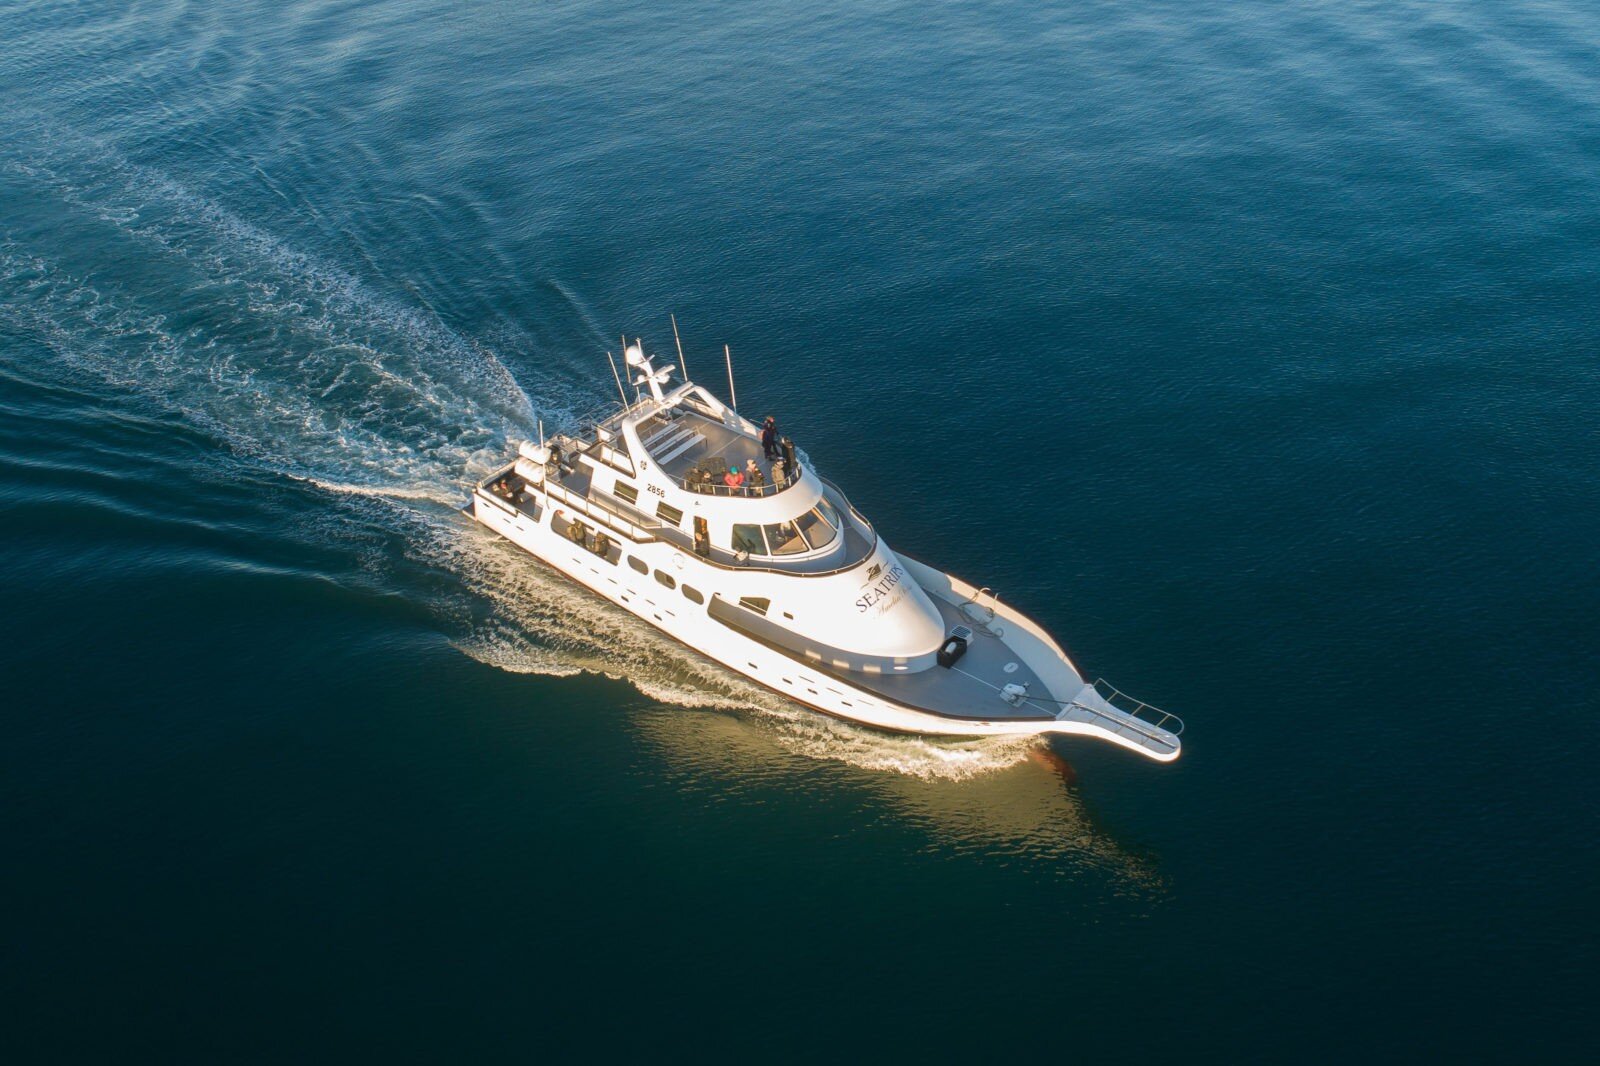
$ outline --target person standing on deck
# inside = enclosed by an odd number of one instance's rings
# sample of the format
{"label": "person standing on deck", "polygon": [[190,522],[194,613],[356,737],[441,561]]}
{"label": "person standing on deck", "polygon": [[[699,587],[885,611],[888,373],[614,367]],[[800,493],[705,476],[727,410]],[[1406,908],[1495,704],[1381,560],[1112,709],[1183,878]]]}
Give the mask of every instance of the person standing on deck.
{"label": "person standing on deck", "polygon": [[761,439],[765,457],[769,462],[779,456],[778,432],[774,417],[769,414],[765,420],[761,435]]}

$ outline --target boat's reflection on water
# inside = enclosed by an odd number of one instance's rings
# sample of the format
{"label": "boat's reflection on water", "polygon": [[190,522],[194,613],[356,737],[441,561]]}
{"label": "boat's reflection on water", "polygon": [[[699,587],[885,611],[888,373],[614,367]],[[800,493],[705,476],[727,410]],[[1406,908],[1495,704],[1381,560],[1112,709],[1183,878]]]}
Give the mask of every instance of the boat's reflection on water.
{"label": "boat's reflection on water", "polygon": [[785,823],[799,833],[814,833],[816,821],[853,803],[849,824],[875,826],[891,818],[949,854],[1004,855],[1008,862],[1036,869],[1043,876],[1081,876],[1111,881],[1124,894],[1162,894],[1163,886],[1156,864],[1123,844],[1093,817],[1077,786],[1074,768],[1062,753],[1070,742],[1059,739],[988,737],[946,741],[885,733],[824,716],[799,707],[688,652],[625,613],[570,586],[550,571],[526,565],[498,538],[453,535],[440,535],[435,554],[489,612],[458,638],[457,646],[477,660],[517,673],[569,675],[588,671],[624,680],[642,697],[629,700],[632,727],[654,753],[647,772],[711,803],[771,802],[787,793],[807,816]]}
{"label": "boat's reflection on water", "polygon": [[1122,890],[1161,896],[1165,885],[1155,862],[1123,846],[1093,817],[1077,787],[1074,767],[1051,742],[1035,738],[985,738],[951,741],[887,734],[830,719],[799,708],[749,714],[664,707],[643,709],[634,719],[639,733],[661,756],[660,770],[685,787],[715,789],[723,801],[744,798],[769,802],[773,793],[793,792],[836,811],[840,802],[870,808],[869,823],[881,823],[886,814],[896,815],[908,827],[926,834],[931,846],[956,854],[997,854],[1056,876],[1110,879]]}

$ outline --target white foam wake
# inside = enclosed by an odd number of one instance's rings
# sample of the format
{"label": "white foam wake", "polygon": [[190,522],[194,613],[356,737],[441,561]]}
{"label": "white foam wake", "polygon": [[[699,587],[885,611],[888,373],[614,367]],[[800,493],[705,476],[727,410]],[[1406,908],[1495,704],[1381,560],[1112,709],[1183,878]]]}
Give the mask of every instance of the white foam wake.
{"label": "white foam wake", "polygon": [[456,333],[433,315],[373,292],[353,275],[294,248],[166,175],[129,162],[108,147],[63,133],[46,138],[31,156],[0,161],[34,195],[51,197],[114,256],[141,263],[139,271],[95,270],[72,263],[73,247],[37,246],[0,233],[0,315],[47,343],[62,365],[150,397],[226,442],[236,458],[348,501],[359,501],[379,523],[406,536],[412,563],[452,574],[474,603],[441,603],[441,620],[462,652],[501,670],[558,675],[589,672],[622,678],[660,702],[759,713],[780,745],[797,754],[914,776],[961,779],[1025,759],[1030,743],[1003,739],[947,744],[875,733],[816,716],[686,650],[657,631],[546,571],[454,512],[467,487],[531,433],[536,416],[557,425],[599,397],[560,379],[539,382],[535,403],[488,345]]}

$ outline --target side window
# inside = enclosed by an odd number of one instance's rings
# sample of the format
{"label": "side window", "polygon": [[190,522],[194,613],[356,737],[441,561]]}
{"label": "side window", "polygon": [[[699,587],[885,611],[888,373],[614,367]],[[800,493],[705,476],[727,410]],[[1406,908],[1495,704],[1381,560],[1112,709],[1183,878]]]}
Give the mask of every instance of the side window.
{"label": "side window", "polygon": [[770,606],[771,602],[769,598],[761,597],[742,597],[739,601],[739,605],[756,613],[765,616]]}
{"label": "side window", "polygon": [[642,561],[635,557],[629,556],[628,561],[631,568],[640,573],[644,574],[649,572],[649,567]]}
{"label": "side window", "polygon": [[657,569],[654,573],[654,579],[660,584],[670,589],[677,587],[675,578]]}
{"label": "side window", "polygon": [[732,539],[732,547],[734,551],[746,551],[753,555],[768,555],[762,536],[761,529],[758,525],[735,524],[733,528]]}
{"label": "side window", "polygon": [[615,484],[614,489],[614,493],[617,497],[630,504],[636,504],[638,496],[637,489],[630,484],[618,480]]}
{"label": "side window", "polygon": [[684,512],[663,502],[658,504],[656,511],[657,516],[665,522],[675,526],[681,525]]}
{"label": "side window", "polygon": [[680,590],[685,598],[696,604],[704,604],[704,598],[700,592],[691,586],[683,585]]}

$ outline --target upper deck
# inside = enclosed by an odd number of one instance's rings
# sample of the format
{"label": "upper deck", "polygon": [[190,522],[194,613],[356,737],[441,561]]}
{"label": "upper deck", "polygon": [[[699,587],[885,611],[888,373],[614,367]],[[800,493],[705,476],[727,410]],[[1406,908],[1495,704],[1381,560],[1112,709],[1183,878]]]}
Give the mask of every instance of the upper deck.
{"label": "upper deck", "polygon": [[[565,502],[625,536],[665,541],[684,551],[697,553],[707,562],[726,569],[822,576],[853,568],[869,558],[877,546],[877,534],[866,518],[856,511],[838,487],[821,478],[822,494],[847,521],[840,532],[841,546],[827,553],[753,558],[714,539],[707,551],[697,552],[693,532],[645,511],[637,501],[627,501],[599,486],[593,457],[579,452],[580,458],[556,470],[552,464],[542,488],[555,500]],[[502,471],[485,480],[486,485],[507,473]]]}
{"label": "upper deck", "polygon": [[[727,418],[718,418],[688,398],[676,405],[662,408],[638,423],[637,432],[643,446],[664,474],[687,491],[708,495],[758,498],[773,495],[799,482],[801,473],[798,463],[778,465],[766,458],[759,438],[739,425],[729,425]],[[761,484],[746,483],[736,488],[725,485],[722,477],[732,468],[747,473],[752,461],[761,473]]]}
{"label": "upper deck", "polygon": [[527,469],[527,480],[544,483],[549,494],[634,539],[649,538],[669,542],[719,567],[809,576],[828,575],[853,568],[872,556],[878,539],[870,523],[850,506],[843,493],[803,466],[790,441],[781,437],[772,459],[765,454],[758,428],[703,388],[686,381],[670,391],[661,388],[673,367],[655,370],[642,352],[630,347],[628,364],[645,372],[633,384],[649,384],[650,392],[586,422],[587,430],[580,436],[560,434],[524,453],[524,462],[537,455],[543,465],[538,475]]}

